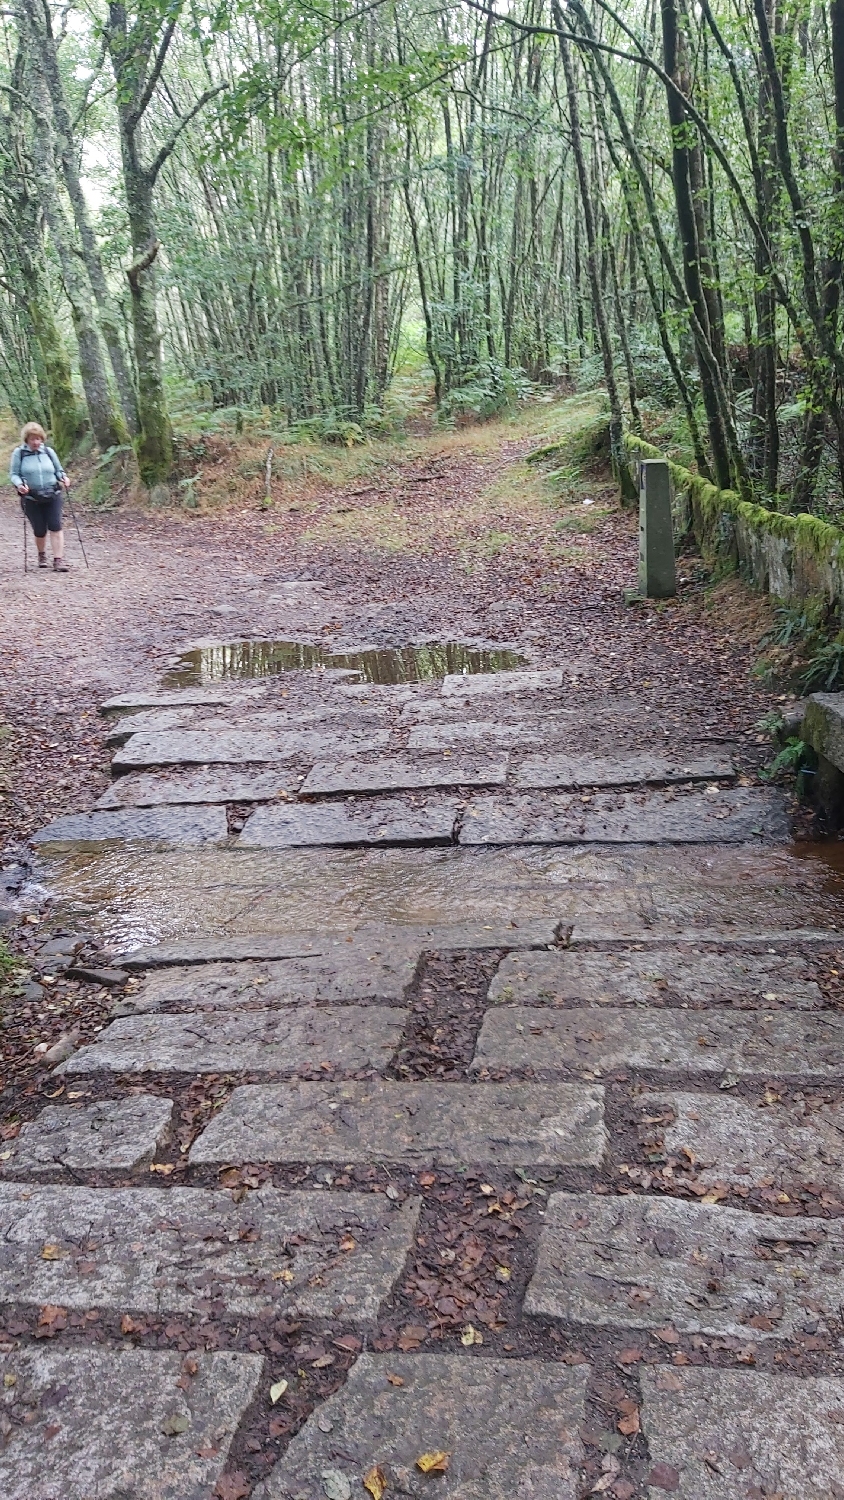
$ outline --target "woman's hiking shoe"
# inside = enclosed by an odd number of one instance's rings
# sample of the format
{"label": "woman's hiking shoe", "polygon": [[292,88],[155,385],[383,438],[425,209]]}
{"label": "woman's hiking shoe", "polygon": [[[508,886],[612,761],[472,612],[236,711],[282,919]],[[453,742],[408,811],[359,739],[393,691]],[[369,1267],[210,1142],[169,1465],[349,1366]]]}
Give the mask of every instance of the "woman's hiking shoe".
{"label": "woman's hiking shoe", "polygon": [[38,552],[38,568],[46,568],[48,561],[46,552]]}
{"label": "woman's hiking shoe", "polygon": [[69,572],[69,566],[63,557],[53,557],[53,570],[56,572]]}

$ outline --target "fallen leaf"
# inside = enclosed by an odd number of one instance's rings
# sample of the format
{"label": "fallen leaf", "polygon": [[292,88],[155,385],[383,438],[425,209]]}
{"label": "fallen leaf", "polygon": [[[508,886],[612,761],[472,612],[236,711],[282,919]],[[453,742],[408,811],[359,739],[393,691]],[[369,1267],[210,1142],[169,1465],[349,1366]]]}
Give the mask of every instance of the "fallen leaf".
{"label": "fallen leaf", "polygon": [[450,1454],[443,1451],[437,1451],[422,1454],[416,1460],[416,1467],[424,1473],[435,1472],[445,1472],[449,1469]]}
{"label": "fallen leaf", "polygon": [[179,1413],[166,1418],[162,1424],[160,1429],[163,1435],[168,1436],[175,1436],[188,1430],[191,1424],[191,1419],[187,1414]]}
{"label": "fallen leaf", "polygon": [[339,1249],[341,1252],[348,1253],[352,1251],[356,1248],[356,1242],[351,1235],[346,1235],[339,1243]]}
{"label": "fallen leaf", "polygon": [[655,1330],[654,1337],[658,1339],[662,1342],[669,1345],[677,1344],[679,1341],[679,1336],[676,1330],[670,1326],[662,1329]]}
{"label": "fallen leaf", "polygon": [[240,1469],[223,1476],[219,1481],[214,1492],[219,1500],[243,1500],[249,1493],[251,1486],[244,1473]]}
{"label": "fallen leaf", "polygon": [[386,1377],[387,1381],[392,1385],[396,1387],[401,1387],[405,1384],[403,1377],[389,1372]]}
{"label": "fallen leaf", "polygon": [[621,1350],[618,1356],[618,1363],[625,1365],[635,1364],[643,1359],[643,1352],[640,1348],[630,1347]]}
{"label": "fallen leaf", "polygon": [[288,1285],[295,1280],[295,1274],[291,1268],[287,1268],[274,1273],[272,1279],[276,1281],[281,1281]]}
{"label": "fallen leaf", "polygon": [[638,1409],[620,1418],[617,1424],[619,1432],[626,1436],[634,1436],[640,1431],[640,1421]]}
{"label": "fallen leaf", "polygon": [[275,1405],[288,1389],[289,1382],[285,1379],[282,1379],[271,1386],[269,1391],[271,1403]]}
{"label": "fallen leaf", "polygon": [[648,1476],[648,1484],[668,1491],[678,1490],[680,1477],[678,1470],[665,1463],[659,1463],[652,1467]]}
{"label": "fallen leaf", "polygon": [[387,1489],[387,1481],[383,1469],[379,1466],[375,1466],[367,1472],[363,1479],[364,1487],[375,1500],[381,1500]]}
{"label": "fallen leaf", "polygon": [[433,1173],[429,1172],[421,1173],[418,1180],[420,1185],[424,1188],[432,1186],[436,1183],[437,1179]]}
{"label": "fallen leaf", "polygon": [[461,1335],[461,1343],[466,1347],[470,1347],[476,1345],[482,1345],[484,1341],[482,1333],[471,1324],[467,1324],[463,1329]]}
{"label": "fallen leaf", "polygon": [[48,1261],[56,1261],[62,1258],[64,1253],[57,1244],[51,1243],[46,1243],[42,1249],[41,1258]]}
{"label": "fallen leaf", "polygon": [[326,1500],[351,1500],[352,1491],[350,1482],[343,1472],[334,1468],[323,1470],[321,1477]]}
{"label": "fallen leaf", "polygon": [[172,1174],[175,1169],[174,1165],[169,1163],[151,1163],[149,1169],[151,1172],[166,1176]]}
{"label": "fallen leaf", "polygon": [[316,1369],[321,1369],[326,1368],[334,1364],[336,1358],[332,1355],[327,1353],[312,1361],[312,1367]]}

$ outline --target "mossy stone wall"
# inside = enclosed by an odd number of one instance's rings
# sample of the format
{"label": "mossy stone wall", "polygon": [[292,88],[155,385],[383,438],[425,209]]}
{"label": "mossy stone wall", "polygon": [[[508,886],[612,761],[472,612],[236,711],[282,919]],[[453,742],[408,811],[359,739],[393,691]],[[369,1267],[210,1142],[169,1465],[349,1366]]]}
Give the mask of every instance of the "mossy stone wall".
{"label": "mossy stone wall", "polygon": [[[844,620],[844,533],[811,515],[784,515],[744,501],[734,492],[720,489],[669,460],[675,491],[675,530],[688,517],[685,529],[691,530],[704,558],[714,566],[736,566],[754,585],[788,603],[814,596],[824,598]],[[657,448],[631,433],[625,436],[625,449],[631,457],[665,458]]]}

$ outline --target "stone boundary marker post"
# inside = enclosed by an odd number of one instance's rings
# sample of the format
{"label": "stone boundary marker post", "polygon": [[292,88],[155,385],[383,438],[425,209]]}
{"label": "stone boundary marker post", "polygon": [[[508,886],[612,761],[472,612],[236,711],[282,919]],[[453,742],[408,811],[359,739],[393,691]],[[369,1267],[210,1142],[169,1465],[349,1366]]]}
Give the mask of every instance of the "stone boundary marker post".
{"label": "stone boundary marker post", "polygon": [[670,476],[668,462],[660,459],[642,459],[639,465],[640,518],[639,523],[639,591],[642,596],[653,598],[673,597],[676,593],[676,582]]}

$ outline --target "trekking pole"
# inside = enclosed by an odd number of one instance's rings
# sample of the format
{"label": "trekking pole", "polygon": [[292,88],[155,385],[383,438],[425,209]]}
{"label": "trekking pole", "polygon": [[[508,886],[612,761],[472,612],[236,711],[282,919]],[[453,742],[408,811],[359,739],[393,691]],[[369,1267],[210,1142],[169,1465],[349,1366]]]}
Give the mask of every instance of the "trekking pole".
{"label": "trekking pole", "polygon": [[85,549],[79,525],[70,498],[69,488],[64,491],[77,534],[85,563],[88,570],[90,566]]}
{"label": "trekking pole", "polygon": [[23,516],[24,542],[24,568],[25,574],[28,573],[28,559],[27,536],[27,519],[24,511]]}

